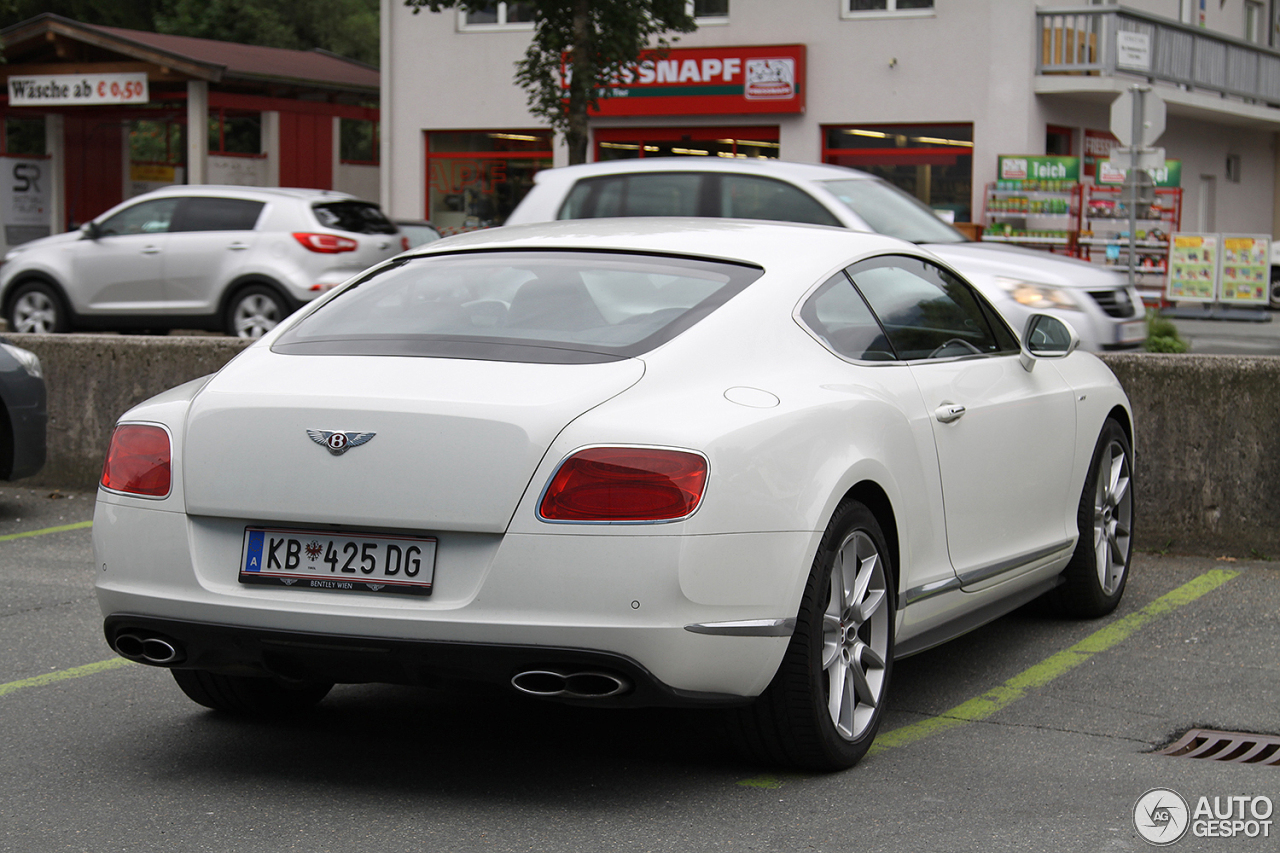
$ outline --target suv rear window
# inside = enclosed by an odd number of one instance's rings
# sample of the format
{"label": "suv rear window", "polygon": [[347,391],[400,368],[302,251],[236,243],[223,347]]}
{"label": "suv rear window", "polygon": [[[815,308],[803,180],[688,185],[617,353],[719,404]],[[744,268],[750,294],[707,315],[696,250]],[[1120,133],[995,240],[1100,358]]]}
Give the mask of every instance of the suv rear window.
{"label": "suv rear window", "polygon": [[349,201],[336,201],[316,204],[312,206],[317,221],[322,225],[332,229],[362,234],[397,234],[397,228],[382,212],[376,205],[367,202]]}
{"label": "suv rear window", "polygon": [[670,340],[702,319],[761,275],[759,267],[686,258],[602,252],[488,251],[414,257],[375,271],[306,316],[276,342],[273,351],[291,354],[409,355],[539,363],[596,363],[636,356]]}

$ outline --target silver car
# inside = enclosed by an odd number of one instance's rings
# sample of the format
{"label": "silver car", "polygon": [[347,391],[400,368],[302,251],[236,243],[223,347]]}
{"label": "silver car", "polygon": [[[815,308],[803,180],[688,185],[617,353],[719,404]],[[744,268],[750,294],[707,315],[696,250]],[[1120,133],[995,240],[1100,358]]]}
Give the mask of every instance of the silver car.
{"label": "silver car", "polygon": [[972,242],[914,198],[875,176],[843,167],[764,160],[678,157],[612,161],[540,171],[534,186],[504,223],[508,225],[557,220],[631,216],[704,216],[811,223],[884,234],[923,246],[973,283],[1018,330],[1033,313],[1047,313],[1065,319],[1078,332],[1083,348],[1093,351],[1136,348],[1146,339],[1145,309],[1138,292],[1118,273],[1078,260],[1002,244]]}
{"label": "silver car", "polygon": [[89,222],[78,230],[33,241],[8,251],[0,268],[0,306],[12,332],[60,332],[78,329],[104,329],[163,332],[173,328],[211,329],[246,338],[258,338],[295,309],[360,271],[408,248],[408,242],[376,205],[342,193],[318,190],[227,186],[174,186],[134,197]]}

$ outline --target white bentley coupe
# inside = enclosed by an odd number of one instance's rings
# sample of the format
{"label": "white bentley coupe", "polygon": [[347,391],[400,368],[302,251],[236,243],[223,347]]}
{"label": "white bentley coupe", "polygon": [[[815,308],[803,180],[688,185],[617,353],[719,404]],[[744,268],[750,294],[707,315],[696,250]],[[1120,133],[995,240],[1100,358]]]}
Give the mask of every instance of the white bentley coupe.
{"label": "white bentley coupe", "polygon": [[377,266],[290,317],[218,372],[142,402],[119,419],[104,467],[93,530],[98,594],[110,647],[128,659],[167,668],[194,702],[227,712],[284,715],[319,702],[335,683],[461,684],[485,681],[551,700],[604,705],[721,706],[765,760],[818,770],[851,767],[868,749],[881,722],[895,659],[934,646],[1047,593],[1067,612],[1092,618],[1113,610],[1124,590],[1132,545],[1133,418],[1120,384],[1060,318],[1034,314],[1019,336],[974,288],[929,252],[891,238],[828,227],[727,220],[646,218],[564,222],[489,230],[437,242]]}

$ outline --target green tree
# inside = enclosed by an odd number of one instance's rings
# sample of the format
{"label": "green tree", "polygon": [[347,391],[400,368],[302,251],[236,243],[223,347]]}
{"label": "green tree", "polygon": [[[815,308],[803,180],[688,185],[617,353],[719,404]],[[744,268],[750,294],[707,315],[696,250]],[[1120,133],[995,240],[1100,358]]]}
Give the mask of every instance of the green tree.
{"label": "green tree", "polygon": [[[530,111],[541,117],[565,137],[571,163],[586,163],[589,111],[596,107],[600,98],[609,96],[608,84],[636,63],[641,52],[650,49],[665,50],[670,46],[666,33],[694,31],[696,23],[686,10],[686,0],[528,0],[519,4],[531,8],[535,32],[526,53],[516,64],[515,80],[527,91]],[[451,7],[480,12],[496,4],[482,0],[403,0],[416,14],[424,8],[436,13]],[[567,88],[561,82],[562,60],[570,71]]]}
{"label": "green tree", "polygon": [[164,8],[155,15],[155,32],[191,36],[249,44],[305,50],[317,47],[354,59],[376,65],[379,58],[379,0],[155,0],[164,3]]}
{"label": "green tree", "polygon": [[376,66],[379,60],[379,0],[127,0],[0,0],[0,26],[8,26],[49,11],[85,24],[109,26],[265,46],[307,50],[317,47]]}

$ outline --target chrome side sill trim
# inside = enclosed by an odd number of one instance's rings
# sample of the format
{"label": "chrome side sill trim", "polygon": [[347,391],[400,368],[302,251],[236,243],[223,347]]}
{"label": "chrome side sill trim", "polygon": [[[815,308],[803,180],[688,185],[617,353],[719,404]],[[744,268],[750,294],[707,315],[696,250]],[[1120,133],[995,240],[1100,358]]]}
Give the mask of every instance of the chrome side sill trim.
{"label": "chrome side sill trim", "polygon": [[1067,541],[1027,554],[967,572],[959,576],[960,586],[966,586],[987,580],[1000,574],[1022,568],[1030,564],[1052,556],[1059,556],[1073,548],[1074,542]]}
{"label": "chrome side sill trim", "polygon": [[954,577],[938,581],[936,581],[907,590],[902,597],[902,605],[897,609],[901,610],[910,605],[943,593],[959,588],[961,584],[959,578]]}
{"label": "chrome side sill trim", "polygon": [[786,618],[782,619],[769,619],[706,623],[697,623],[684,626],[686,631],[698,634],[725,636],[774,637],[790,637],[794,631],[795,618]]}

